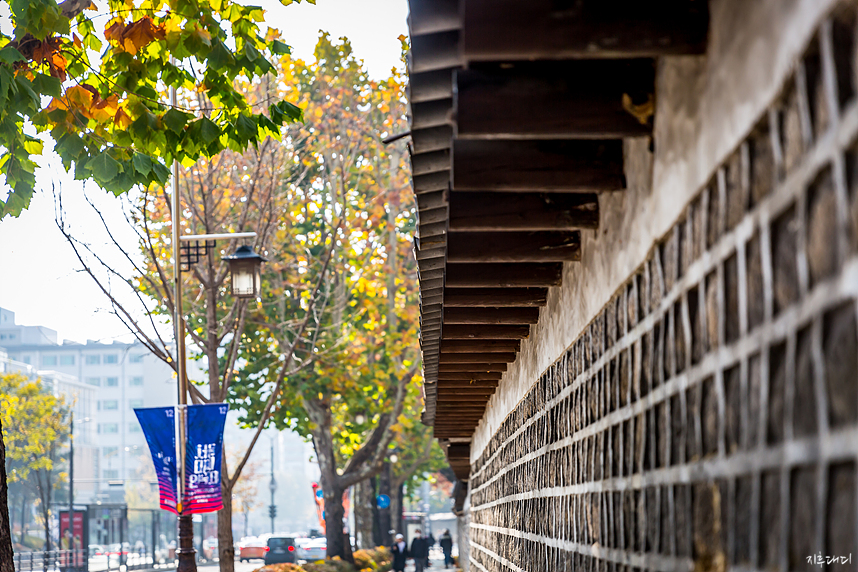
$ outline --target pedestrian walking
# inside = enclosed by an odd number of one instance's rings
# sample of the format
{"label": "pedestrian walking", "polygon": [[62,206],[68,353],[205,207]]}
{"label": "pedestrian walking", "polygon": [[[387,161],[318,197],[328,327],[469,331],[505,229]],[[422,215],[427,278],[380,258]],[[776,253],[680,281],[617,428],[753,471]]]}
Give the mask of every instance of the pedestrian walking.
{"label": "pedestrian walking", "polygon": [[444,558],[445,568],[447,568],[453,563],[452,556],[452,551],[453,541],[449,529],[445,529],[439,539],[439,544],[444,554]]}
{"label": "pedestrian walking", "polygon": [[425,564],[426,568],[431,567],[431,562],[429,553],[431,549],[435,544],[436,540],[433,535],[431,529],[427,538],[427,555],[425,560]]}
{"label": "pedestrian walking", "polygon": [[394,543],[391,549],[393,557],[392,571],[396,572],[403,572],[406,565],[406,561],[409,556],[407,545],[402,534],[396,534]]}
{"label": "pedestrian walking", "polygon": [[413,558],[415,566],[415,572],[423,572],[425,567],[425,562],[428,556],[428,544],[427,539],[423,538],[420,529],[416,529],[410,550],[410,556]]}

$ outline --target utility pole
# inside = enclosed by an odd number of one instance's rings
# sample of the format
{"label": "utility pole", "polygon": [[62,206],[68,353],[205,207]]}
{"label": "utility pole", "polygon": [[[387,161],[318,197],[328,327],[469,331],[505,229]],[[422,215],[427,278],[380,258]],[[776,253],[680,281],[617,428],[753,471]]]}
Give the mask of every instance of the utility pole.
{"label": "utility pole", "polygon": [[[188,386],[187,385],[185,356],[185,328],[182,304],[180,242],[181,204],[179,186],[178,160],[174,158],[172,166],[172,211],[171,222],[174,271],[174,320],[176,352],[176,369],[178,385],[178,436],[177,459],[179,472],[178,529],[177,572],[196,572],[197,568],[193,543],[193,526],[192,515],[185,513],[183,504],[185,492],[185,446],[186,442],[185,425]],[[170,103],[173,108],[177,108],[177,98],[175,85],[170,87]]]}
{"label": "utility pole", "polygon": [[272,438],[270,449],[270,480],[269,487],[271,495],[271,503],[269,507],[269,514],[271,522],[271,534],[275,534],[275,520],[276,516],[275,493],[277,486],[274,476],[274,449],[273,445],[274,441]]}
{"label": "utility pole", "polygon": [[76,565],[75,551],[75,543],[73,519],[74,513],[74,416],[73,409],[70,413],[70,443],[69,466],[69,499],[68,516],[69,546],[72,561],[69,563],[72,567]]}

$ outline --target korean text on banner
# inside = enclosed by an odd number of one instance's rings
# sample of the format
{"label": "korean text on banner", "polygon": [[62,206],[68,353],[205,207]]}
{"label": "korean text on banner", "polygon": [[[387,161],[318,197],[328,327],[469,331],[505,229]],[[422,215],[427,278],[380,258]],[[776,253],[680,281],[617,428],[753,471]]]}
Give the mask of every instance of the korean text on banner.
{"label": "korean text on banner", "polygon": [[178,482],[176,458],[175,427],[175,412],[174,407],[143,408],[134,410],[143,431],[152,456],[159,485],[160,493],[160,508],[177,513]]}
{"label": "korean text on banner", "polygon": [[185,465],[186,469],[185,480],[185,496],[183,508],[185,513],[200,513],[217,511],[223,508],[221,485],[221,467],[224,425],[229,407],[222,403],[211,404],[189,405],[187,409],[187,443]]}

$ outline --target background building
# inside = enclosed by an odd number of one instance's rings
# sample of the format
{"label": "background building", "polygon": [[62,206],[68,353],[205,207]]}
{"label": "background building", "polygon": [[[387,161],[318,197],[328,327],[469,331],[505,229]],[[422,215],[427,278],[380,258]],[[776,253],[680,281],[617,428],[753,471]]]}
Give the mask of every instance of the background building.
{"label": "background building", "polygon": [[[16,324],[13,312],[0,308],[0,346],[5,347],[9,366],[43,378],[43,382],[53,384],[57,395],[80,395],[80,401],[86,404],[86,410],[75,408],[75,450],[76,491],[87,483],[83,471],[91,470],[92,493],[121,502],[127,484],[147,479],[146,469],[150,463],[147,445],[133,409],[141,407],[154,407],[175,404],[177,391],[173,371],[139,343],[103,343],[90,340],[83,344],[66,340],[59,345],[57,332],[42,326],[25,326]],[[90,454],[77,452],[84,439],[97,448]]]}

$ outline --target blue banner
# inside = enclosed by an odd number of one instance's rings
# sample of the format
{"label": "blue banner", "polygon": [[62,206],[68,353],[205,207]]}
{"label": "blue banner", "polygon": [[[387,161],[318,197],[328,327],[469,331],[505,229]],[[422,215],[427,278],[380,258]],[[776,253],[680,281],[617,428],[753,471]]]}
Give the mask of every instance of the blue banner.
{"label": "blue banner", "polygon": [[174,407],[165,407],[134,409],[144,434],[152,456],[159,485],[160,493],[160,508],[177,513],[178,481],[177,474]]}
{"label": "blue banner", "polygon": [[211,512],[223,509],[221,486],[221,465],[224,427],[229,406],[220,402],[211,404],[191,405],[187,406],[187,425],[185,491],[183,514]]}

